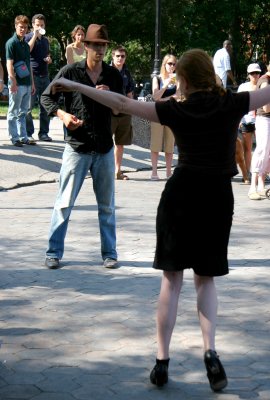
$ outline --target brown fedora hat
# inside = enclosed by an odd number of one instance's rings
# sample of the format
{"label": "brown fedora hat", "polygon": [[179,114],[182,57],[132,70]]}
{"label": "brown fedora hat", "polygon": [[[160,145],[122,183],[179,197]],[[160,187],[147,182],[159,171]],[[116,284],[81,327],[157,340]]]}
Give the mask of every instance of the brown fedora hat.
{"label": "brown fedora hat", "polygon": [[86,42],[92,42],[109,43],[108,34],[107,29],[105,25],[92,24],[88,26],[88,27],[86,35],[83,41]]}

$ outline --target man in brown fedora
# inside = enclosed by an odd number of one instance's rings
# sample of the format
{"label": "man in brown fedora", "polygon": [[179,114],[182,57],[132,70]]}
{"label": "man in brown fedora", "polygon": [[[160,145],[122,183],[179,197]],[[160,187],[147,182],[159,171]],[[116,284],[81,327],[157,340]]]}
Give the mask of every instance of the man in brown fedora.
{"label": "man in brown fedora", "polygon": [[68,225],[69,217],[84,180],[90,170],[95,194],[97,200],[101,242],[101,252],[104,268],[117,268],[116,231],[114,193],[114,184],[115,172],[113,142],[111,128],[111,109],[101,105],[78,92],[63,92],[64,102],[64,109],[61,109],[58,100],[61,93],[54,93],[50,90],[55,79],[63,77],[76,82],[82,83],[101,90],[108,90],[123,94],[123,88],[122,78],[118,70],[106,64],[103,60],[109,42],[107,29],[105,25],[90,24],[84,42],[87,53],[87,59],[76,63],[67,65],[61,69],[52,82],[42,95],[41,102],[49,115],[58,116],[64,123],[66,130],[65,139],[66,143],[60,175],[59,189],[52,216],[48,248],[46,252],[45,265],[51,269],[59,268],[64,251],[64,241]]}

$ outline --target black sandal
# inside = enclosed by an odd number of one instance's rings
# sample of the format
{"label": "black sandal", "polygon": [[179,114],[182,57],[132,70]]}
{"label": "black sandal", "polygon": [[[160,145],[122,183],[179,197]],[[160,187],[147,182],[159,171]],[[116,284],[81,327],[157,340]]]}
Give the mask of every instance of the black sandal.
{"label": "black sandal", "polygon": [[215,351],[211,350],[207,350],[204,355],[204,361],[207,372],[207,377],[208,377],[211,389],[215,392],[217,392],[221,390],[226,387],[228,383],[225,371],[219,359],[219,357]]}
{"label": "black sandal", "polygon": [[171,359],[164,360],[160,360],[156,359],[156,364],[150,374],[150,379],[151,383],[157,385],[159,388],[168,382],[168,368],[169,360]]}

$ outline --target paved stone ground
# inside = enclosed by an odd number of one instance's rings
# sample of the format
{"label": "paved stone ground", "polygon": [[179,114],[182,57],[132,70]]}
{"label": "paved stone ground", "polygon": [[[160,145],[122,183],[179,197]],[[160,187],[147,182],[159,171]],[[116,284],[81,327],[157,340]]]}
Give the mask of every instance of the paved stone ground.
{"label": "paved stone ground", "polygon": [[[0,400],[77,400],[122,399],[139,400],[178,399],[185,400],[204,399],[240,400],[251,399],[270,400],[270,358],[269,335],[270,321],[269,300],[270,278],[269,235],[269,200],[251,201],[247,198],[247,186],[241,184],[239,175],[233,182],[236,203],[234,223],[229,250],[230,274],[216,280],[219,296],[219,313],[217,335],[217,348],[228,374],[229,385],[221,394],[213,394],[209,387],[202,359],[202,342],[196,314],[196,302],[191,272],[187,271],[179,306],[177,323],[173,337],[171,349],[170,380],[166,387],[158,389],[149,383],[149,372],[154,363],[156,347],[155,328],[155,313],[161,273],[152,269],[152,264],[155,242],[155,218],[157,206],[165,181],[149,182],[148,155],[133,146],[126,154],[125,165],[132,164],[129,181],[116,181],[117,227],[120,268],[112,271],[102,268],[97,213],[90,177],[86,179],[70,221],[62,270],[48,271],[43,264],[49,223],[57,187],[54,181],[33,186],[26,186],[0,192],[0,246],[1,250],[0,269]],[[40,149],[24,149],[19,152],[54,150],[57,133],[52,144],[39,144]],[[211,196],[215,193],[197,193],[195,181],[193,196]],[[7,143],[2,143],[0,154],[7,154]]]}

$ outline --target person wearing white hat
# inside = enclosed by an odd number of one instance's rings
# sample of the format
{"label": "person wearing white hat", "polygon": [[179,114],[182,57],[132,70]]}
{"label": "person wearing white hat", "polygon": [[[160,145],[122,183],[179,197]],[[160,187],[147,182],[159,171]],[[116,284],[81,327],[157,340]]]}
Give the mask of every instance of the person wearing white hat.
{"label": "person wearing white hat", "polygon": [[[252,156],[253,135],[255,134],[255,109],[244,116],[241,121],[240,126],[241,137],[243,146],[245,163],[248,173],[250,173],[251,160]],[[261,70],[260,66],[256,63],[253,63],[247,66],[248,80],[247,82],[241,84],[238,89],[238,93],[239,92],[256,90],[257,83],[260,76]]]}
{"label": "person wearing white hat", "polygon": [[[265,179],[267,175],[270,171],[270,102],[265,105],[258,108],[256,114],[256,147],[252,157],[251,166],[251,172],[252,172],[250,189],[248,193],[249,198],[253,200],[259,200],[266,197],[265,183]],[[267,67],[267,72],[258,79],[257,86],[257,90],[262,89],[270,85],[270,63]]]}

